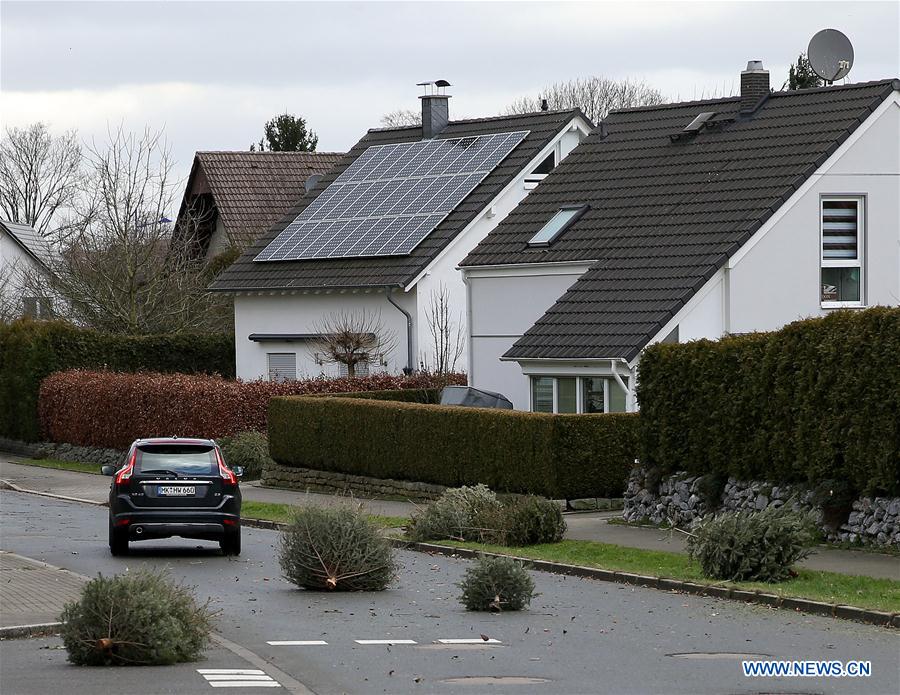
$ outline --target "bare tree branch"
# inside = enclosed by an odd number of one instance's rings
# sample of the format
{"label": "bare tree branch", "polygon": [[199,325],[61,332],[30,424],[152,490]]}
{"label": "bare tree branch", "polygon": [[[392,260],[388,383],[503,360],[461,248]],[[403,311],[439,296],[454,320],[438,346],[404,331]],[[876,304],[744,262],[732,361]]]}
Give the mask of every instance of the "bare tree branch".
{"label": "bare tree branch", "polygon": [[407,109],[397,109],[382,116],[381,121],[382,126],[386,128],[396,128],[413,126],[417,126],[421,125],[421,113]]}
{"label": "bare tree branch", "polygon": [[360,364],[372,361],[376,356],[380,357],[393,350],[396,343],[396,336],[385,328],[382,322],[380,313],[361,310],[341,310],[326,315],[314,324],[314,329],[320,336],[310,344],[310,351],[322,362],[345,365],[349,377],[357,376],[357,369]]}
{"label": "bare tree branch", "polygon": [[432,355],[433,365],[429,365],[426,359],[421,366],[425,370],[443,374],[455,372],[457,364],[465,349],[465,331],[462,321],[462,314],[453,317],[450,299],[450,293],[446,286],[442,284],[438,289],[432,291],[429,304],[425,311],[425,316],[432,342]]}

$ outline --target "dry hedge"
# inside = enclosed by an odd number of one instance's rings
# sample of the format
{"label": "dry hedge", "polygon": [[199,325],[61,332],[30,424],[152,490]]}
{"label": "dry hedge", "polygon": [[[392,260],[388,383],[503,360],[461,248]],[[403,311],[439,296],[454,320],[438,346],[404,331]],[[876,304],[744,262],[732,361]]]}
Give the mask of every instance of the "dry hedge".
{"label": "dry hedge", "polygon": [[266,431],[268,400],[274,396],[383,390],[440,388],[448,384],[465,384],[465,375],[456,374],[446,375],[416,374],[411,376],[373,375],[365,377],[330,379],[324,378],[283,382],[229,380],[217,376],[151,373],[122,373],[106,371],[70,370],[51,374],[41,382],[38,409],[43,434],[48,440],[78,445],[125,449],[137,438],[175,435],[219,438],[246,431]]}

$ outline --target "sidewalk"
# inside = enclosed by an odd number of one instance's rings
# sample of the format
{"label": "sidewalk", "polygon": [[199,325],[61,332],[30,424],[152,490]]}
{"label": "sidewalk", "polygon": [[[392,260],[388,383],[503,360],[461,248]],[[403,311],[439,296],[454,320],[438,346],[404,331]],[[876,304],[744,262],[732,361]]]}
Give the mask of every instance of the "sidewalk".
{"label": "sidewalk", "polygon": [[[617,516],[617,512],[574,513],[566,516],[568,527],[567,539],[595,541],[640,549],[686,553],[684,534],[662,530],[632,527],[607,523],[609,518]],[[26,489],[104,503],[108,498],[109,478],[79,472],[50,469],[16,464],[13,456],[0,453],[0,478]],[[900,580],[900,556],[863,551],[819,547],[799,565],[807,568],[845,574]],[[254,482],[242,485],[242,493],[245,500],[291,504],[352,505],[363,501],[368,513],[391,516],[408,516],[417,508],[413,503],[376,500],[365,500],[321,494],[259,487]]]}
{"label": "sidewalk", "polygon": [[0,551],[0,634],[19,632],[26,634],[38,626],[57,622],[65,604],[78,598],[84,579],[70,572],[47,564],[5,551]]}

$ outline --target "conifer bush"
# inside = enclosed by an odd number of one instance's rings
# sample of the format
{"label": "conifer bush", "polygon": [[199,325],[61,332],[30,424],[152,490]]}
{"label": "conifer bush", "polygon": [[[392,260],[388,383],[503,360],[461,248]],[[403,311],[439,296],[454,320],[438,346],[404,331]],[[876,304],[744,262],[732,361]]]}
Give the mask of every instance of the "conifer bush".
{"label": "conifer bush", "polygon": [[551,500],[533,495],[515,496],[503,501],[502,509],[496,528],[497,542],[509,546],[523,546],[558,542],[562,540],[567,527],[560,506]]}
{"label": "conifer bush", "polygon": [[359,509],[338,508],[301,507],[295,513],[289,525],[282,533],[278,550],[278,558],[285,578],[300,587],[316,590],[339,591],[376,591],[386,589],[395,576],[397,568],[390,543]]}
{"label": "conifer bush", "polygon": [[485,541],[486,520],[496,518],[501,509],[501,505],[495,493],[482,483],[472,486],[464,486],[447,490],[435,501],[431,503],[411,518],[406,533],[411,540],[420,541],[450,539],[476,541]]}
{"label": "conifer bush", "polygon": [[62,639],[70,662],[77,665],[93,666],[104,665],[163,665],[197,660],[208,641],[212,626],[213,615],[207,603],[198,605],[188,587],[171,583],[162,571],[140,570],[132,573],[108,577],[101,575],[86,584],[79,600],[66,605],[60,618]]}
{"label": "conifer bush", "polygon": [[497,612],[521,610],[527,607],[534,595],[534,583],[529,574],[520,563],[508,557],[499,556],[495,557],[481,557],[467,570],[463,579],[459,586],[462,590],[461,601],[468,611],[493,611]]}
{"label": "conifer bush", "polygon": [[808,555],[815,538],[813,526],[807,517],[785,508],[768,508],[759,512],[724,513],[701,522],[689,536],[687,545],[690,556],[699,562],[702,571],[707,577],[720,580],[778,582],[792,577],[791,566]]}
{"label": "conifer bush", "polygon": [[269,456],[268,439],[265,433],[257,431],[243,431],[231,437],[223,437],[218,440],[224,458],[229,467],[241,466],[244,470],[243,479],[248,480],[255,480],[260,478],[267,461],[271,460]]}

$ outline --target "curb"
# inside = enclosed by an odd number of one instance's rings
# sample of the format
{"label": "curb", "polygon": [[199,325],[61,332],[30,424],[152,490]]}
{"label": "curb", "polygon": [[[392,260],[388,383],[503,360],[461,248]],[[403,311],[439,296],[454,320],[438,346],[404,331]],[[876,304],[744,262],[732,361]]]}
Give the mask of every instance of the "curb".
{"label": "curb", "polygon": [[60,621],[59,622],[45,623],[14,626],[0,627],[0,640],[28,638],[53,635],[59,632],[62,625]]}
{"label": "curb", "polygon": [[0,489],[6,489],[17,492],[31,494],[67,501],[88,504],[105,507],[108,506],[108,502],[101,502],[68,496],[60,495],[42,491],[33,490],[16,485],[5,479],[0,479]]}

